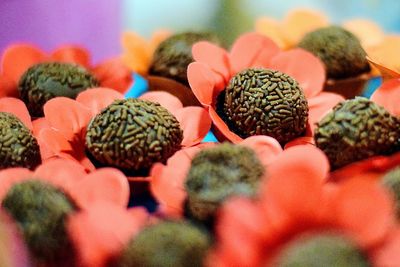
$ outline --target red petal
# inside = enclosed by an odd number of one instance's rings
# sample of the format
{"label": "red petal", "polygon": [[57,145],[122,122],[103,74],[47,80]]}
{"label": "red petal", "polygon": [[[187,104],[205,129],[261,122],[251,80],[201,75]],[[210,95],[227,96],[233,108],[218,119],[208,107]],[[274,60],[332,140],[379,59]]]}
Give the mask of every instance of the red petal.
{"label": "red petal", "polygon": [[394,79],[386,82],[373,93],[370,99],[374,102],[381,106],[382,106],[393,115],[396,116],[400,116],[400,106],[397,102],[396,100],[398,100],[400,96],[400,79]]}
{"label": "red petal", "polygon": [[18,97],[19,95],[19,93],[17,87],[17,83],[13,80],[4,75],[0,74],[0,97]]}
{"label": "red petal", "polygon": [[51,58],[55,61],[63,62],[68,63],[73,63],[78,64],[84,67],[89,68],[90,66],[90,58],[89,51],[83,47],[75,46],[67,45],[69,46],[64,46],[60,47],[54,51],[51,55]]}
{"label": "red petal", "polygon": [[220,141],[227,140],[237,144],[243,141],[244,140],[229,129],[229,128],[223,120],[219,116],[213,107],[209,107],[209,114],[215,128],[215,133]]}
{"label": "red petal", "polygon": [[305,137],[300,137],[293,140],[289,142],[285,145],[285,149],[287,149],[295,146],[302,145],[314,145],[314,138],[312,137],[307,136]]}
{"label": "red petal", "polygon": [[268,62],[280,51],[279,47],[269,38],[259,34],[255,33],[248,33],[239,37],[233,45],[230,53],[231,71],[231,75],[234,75],[239,72],[250,67],[258,67],[267,66]]}
{"label": "red petal", "polygon": [[118,58],[114,58],[105,61],[95,67],[92,71],[99,80],[102,87],[112,88],[121,93],[125,93],[131,86],[133,82],[132,73],[124,63]]}
{"label": "red petal", "polygon": [[86,107],[77,101],[68,98],[62,97],[57,97],[48,101],[44,106],[44,110],[45,118],[53,128],[54,128],[64,135],[68,140],[72,140],[76,135],[80,134],[82,130],[87,126],[92,116],[90,109]]}
{"label": "red petal", "polygon": [[224,88],[218,89],[216,88],[217,82],[215,79],[215,76],[208,66],[202,63],[194,62],[189,65],[187,70],[188,76],[188,80],[194,94],[202,105],[208,106],[212,104],[214,100],[218,95],[218,93]]}
{"label": "red petal", "polygon": [[367,248],[381,241],[384,237],[389,227],[393,222],[393,206],[390,198],[385,189],[374,181],[361,179],[349,179],[340,186],[334,201],[333,206],[330,212],[334,220],[359,242],[362,247]]}
{"label": "red petal", "polygon": [[109,260],[121,253],[122,249],[145,224],[147,220],[147,214],[143,209],[138,208],[128,211],[126,209],[108,202],[97,202],[92,204],[90,211],[83,211],[69,217],[67,227],[68,232],[79,254],[80,266],[107,266]]}
{"label": "red petal", "polygon": [[16,98],[8,97],[2,97],[4,98],[0,98],[0,112],[7,112],[12,114],[19,118],[24,124],[28,129],[32,130],[33,128],[30,114],[24,102]]}
{"label": "red petal", "polygon": [[126,207],[129,200],[129,185],[126,177],[123,173],[116,169],[110,168],[104,168],[93,171],[78,183],[73,195],[75,200],[80,207],[90,209],[92,203],[99,201],[105,201],[121,207]]}
{"label": "red petal", "polygon": [[12,80],[17,84],[19,80],[22,75],[27,69],[35,64],[42,62],[46,60],[46,55],[37,47],[25,44],[18,44],[7,47],[3,54],[0,69],[2,70],[2,74],[8,77]]}
{"label": "red petal", "polygon": [[169,111],[174,114],[179,110],[183,108],[183,105],[179,99],[171,94],[163,91],[156,91],[152,92],[148,92],[140,96],[139,98],[142,99],[158,103]]}
{"label": "red petal", "polygon": [[277,140],[271,137],[267,136],[254,136],[246,138],[239,144],[247,146],[253,149],[256,153],[258,157],[265,166],[268,165],[274,161],[278,155],[280,155],[283,151],[281,146]]}
{"label": "red petal", "polygon": [[182,144],[184,146],[191,146],[201,142],[206,135],[210,129],[211,125],[211,120],[208,113],[204,108],[198,107],[186,107],[177,111],[175,114],[176,117],[180,123],[180,126],[183,131],[184,137]]}
{"label": "red petal", "polygon": [[46,152],[47,153],[41,155],[43,159],[47,159],[53,157],[53,156],[57,156],[62,152],[72,151],[73,149],[71,145],[66,138],[66,137],[59,132],[51,128],[45,128],[40,130],[38,134],[36,136],[40,146],[42,153],[42,147]]}
{"label": "red petal", "polygon": [[381,267],[392,266],[398,266],[400,262],[400,229],[396,229],[389,233],[387,239],[384,244],[374,251],[372,258],[373,266]]}
{"label": "red petal", "polygon": [[2,201],[12,186],[17,183],[32,177],[32,173],[29,169],[23,168],[9,168],[0,171],[0,199],[1,203]]}
{"label": "red petal", "polygon": [[82,104],[91,110],[93,115],[97,114],[103,109],[109,105],[113,102],[118,99],[124,99],[124,96],[120,93],[112,89],[106,88],[92,88],[94,89],[89,89],[82,92],[77,96],[76,101]]}
{"label": "red petal", "polygon": [[313,128],[314,126],[315,128],[315,124],[321,120],[328,113],[339,103],[345,100],[342,96],[334,93],[324,92],[322,92],[317,95],[313,97],[306,99],[308,100],[309,112],[309,122]]}
{"label": "red petal", "polygon": [[46,120],[43,116],[42,118],[34,119],[36,120],[32,121],[33,130],[33,134],[36,138],[42,130],[45,129],[51,128],[50,124]]}
{"label": "red petal", "polygon": [[197,43],[193,45],[192,50],[193,58],[198,62],[203,63],[207,65],[211,68],[213,72],[215,72],[223,77],[224,77],[225,82],[228,82],[230,78],[230,74],[229,57],[227,52],[223,49],[213,44],[208,42],[203,41]]}
{"label": "red petal", "polygon": [[269,67],[274,70],[278,70],[289,75],[297,81],[308,99],[316,95],[322,91],[326,78],[324,66],[322,62],[318,58],[312,54],[304,50],[300,49],[294,49],[289,51],[280,53],[272,59]]}

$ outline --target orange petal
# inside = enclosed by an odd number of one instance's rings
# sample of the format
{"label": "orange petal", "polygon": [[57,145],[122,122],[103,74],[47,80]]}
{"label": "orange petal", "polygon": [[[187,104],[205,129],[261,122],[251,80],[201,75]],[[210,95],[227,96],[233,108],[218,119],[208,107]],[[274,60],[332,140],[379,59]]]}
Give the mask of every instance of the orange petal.
{"label": "orange petal", "polygon": [[223,49],[209,42],[202,41],[193,45],[192,50],[193,57],[197,63],[198,62],[203,63],[207,65],[215,72],[224,77],[225,82],[228,82],[230,78],[230,72],[229,57],[227,52]]}
{"label": "orange petal", "polygon": [[51,127],[47,120],[43,117],[42,118],[34,119],[36,120],[32,121],[33,129],[33,134],[34,136],[38,136],[40,132],[44,129],[52,128]]}
{"label": "orange petal", "polygon": [[191,146],[200,143],[209,131],[211,127],[211,121],[210,117],[208,113],[204,108],[198,107],[186,107],[179,110],[174,114],[180,123],[180,126],[183,131],[184,137],[182,143],[183,146]]}
{"label": "orange petal", "polygon": [[382,267],[387,266],[397,266],[400,262],[400,229],[397,228],[389,233],[387,238],[384,244],[378,247],[374,252],[371,260],[374,266]]}
{"label": "orange petal", "polygon": [[183,203],[186,197],[186,193],[184,189],[184,183],[188,171],[189,171],[192,158],[199,151],[201,147],[192,147],[190,148],[183,149],[177,152],[170,158],[168,160],[166,165],[158,163],[153,166],[151,170],[151,175],[152,179],[150,185],[151,191],[157,200],[161,205],[161,210],[168,215],[174,216],[178,216],[182,215],[183,209]]}
{"label": "orange petal", "polygon": [[95,88],[86,90],[82,92],[77,96],[76,101],[80,103],[91,110],[92,114],[95,115],[99,113],[103,109],[108,106],[116,100],[120,99],[124,99],[124,96],[120,93],[112,89],[107,88],[103,88]]}
{"label": "orange petal", "polygon": [[64,97],[57,97],[48,101],[43,107],[46,121],[47,120],[50,125],[64,135],[68,140],[72,140],[76,134],[80,134],[82,130],[87,126],[92,116],[90,109],[86,107],[82,104],[77,101]]}
{"label": "orange petal", "polygon": [[400,105],[398,105],[397,100],[399,99],[400,95],[400,79],[394,79],[386,82],[373,93],[370,99],[374,102],[383,107],[394,116],[400,116]]}
{"label": "orange petal", "polygon": [[364,49],[372,46],[379,45],[383,40],[385,35],[382,29],[379,25],[372,21],[364,19],[354,19],[346,21],[344,24],[343,22],[343,27],[357,36],[361,43]]}
{"label": "orange petal", "polygon": [[16,44],[8,47],[5,50],[2,57],[0,70],[2,70],[2,74],[10,78],[16,84],[18,83],[21,76],[27,69],[35,64],[45,61],[47,58],[45,54],[37,47],[25,44]]}
{"label": "orange petal", "polygon": [[275,160],[277,156],[281,154],[283,150],[281,146],[277,140],[271,137],[267,136],[254,136],[246,138],[239,144],[247,146],[253,149],[256,153],[258,157],[266,167],[268,165],[271,163]]}
{"label": "orange petal", "polygon": [[123,32],[121,41],[124,52],[122,58],[123,62],[133,71],[138,73],[142,75],[146,74],[150,65],[153,49],[150,45],[149,42],[137,34],[133,32]]}
{"label": "orange petal", "polygon": [[1,203],[2,201],[12,186],[17,183],[27,179],[32,178],[32,173],[29,169],[23,168],[9,168],[0,171],[0,199]]}
{"label": "orange petal", "polygon": [[175,113],[179,110],[183,108],[183,105],[179,99],[173,95],[167,92],[161,91],[154,91],[152,92],[148,92],[140,96],[139,98],[142,99],[158,103],[169,111],[175,115]]}
{"label": "orange petal", "polygon": [[231,69],[232,72],[231,75],[234,75],[239,72],[250,67],[260,67],[267,64],[280,50],[278,46],[270,39],[262,35],[255,33],[248,33],[241,36],[237,39],[233,45],[230,53]]}
{"label": "orange petal", "polygon": [[312,136],[307,136],[303,137],[300,137],[293,140],[287,143],[284,148],[287,149],[295,146],[302,145],[313,145],[315,144],[314,139]]}
{"label": "orange petal", "polygon": [[312,31],[329,25],[327,17],[321,13],[317,11],[309,9],[297,9],[289,12],[282,22],[282,30],[285,37],[290,46],[294,46],[297,45],[304,35]]}
{"label": "orange petal", "polygon": [[33,128],[30,114],[24,102],[16,98],[8,97],[2,97],[4,98],[0,98],[0,112],[7,112],[12,114],[19,118],[24,124],[28,129],[32,130]]}
{"label": "orange petal", "polygon": [[105,201],[121,207],[126,207],[129,200],[129,186],[128,181],[125,175],[117,169],[111,168],[102,168],[97,170],[96,170],[88,175],[77,184],[73,195],[75,200],[80,207],[90,209],[92,203],[99,201]]}
{"label": "orange petal", "polygon": [[373,47],[368,48],[368,56],[372,59],[370,62],[381,71],[383,76],[388,76],[398,74],[393,77],[397,78],[399,77],[398,73],[400,72],[400,59],[395,56],[398,52],[400,48],[400,35],[387,35],[384,39],[380,44]]}
{"label": "orange petal", "polygon": [[86,174],[85,170],[80,164],[76,162],[71,160],[61,159],[54,159],[47,161],[38,167],[33,174],[35,178],[41,179],[49,182],[65,190],[73,197],[73,191],[79,181],[83,179]]}
{"label": "orange petal", "polygon": [[274,19],[267,17],[261,17],[256,20],[255,25],[255,31],[270,38],[281,48],[283,49],[287,49],[288,45],[282,34],[281,27],[278,21]]}
{"label": "orange petal", "polygon": [[318,122],[328,113],[339,103],[345,100],[343,96],[333,93],[326,92],[322,92],[317,95],[313,97],[306,99],[308,100],[309,112],[309,122],[313,128],[315,125]]}
{"label": "orange petal", "polygon": [[18,97],[19,95],[19,93],[17,87],[17,83],[13,80],[2,74],[0,74],[0,97]]}
{"label": "orange petal", "polygon": [[364,248],[368,248],[381,241],[385,235],[390,225],[394,222],[393,213],[393,205],[390,198],[385,189],[374,181],[357,179],[350,179],[343,183],[340,187],[334,200],[333,206],[330,213],[340,226],[345,228],[360,244]]}
{"label": "orange petal", "polygon": [[148,217],[147,213],[142,208],[137,208],[127,211],[126,209],[108,202],[97,202],[92,204],[91,210],[86,211],[82,211],[69,217],[67,224],[67,230],[79,254],[80,266],[107,266],[110,259],[119,255],[124,247],[145,224]]}
{"label": "orange petal", "polygon": [[55,61],[63,62],[68,63],[75,63],[87,68],[90,67],[90,54],[88,50],[83,47],[77,46],[67,45],[58,48],[51,54],[51,58]]}
{"label": "orange petal", "polygon": [[297,146],[286,150],[278,156],[274,162],[269,165],[268,171],[269,177],[266,181],[263,195],[270,201],[291,216],[300,217],[316,216],[318,212],[318,206],[322,196],[322,186],[327,177],[329,169],[329,163],[324,153],[313,146],[304,145],[306,146]]}
{"label": "orange petal", "polygon": [[202,63],[194,62],[189,65],[187,73],[188,73],[188,80],[191,88],[194,94],[202,105],[207,106],[211,105],[218,94],[221,90],[217,91],[216,85],[215,76],[208,66]]}
{"label": "orange petal", "polygon": [[300,49],[295,49],[280,53],[272,59],[269,67],[272,69],[281,71],[289,75],[297,81],[303,90],[305,94],[307,99],[316,95],[322,91],[325,81],[326,76],[324,66],[322,62],[316,57],[312,54],[304,50]]}
{"label": "orange petal", "polygon": [[36,137],[40,146],[42,159],[46,159],[51,158],[59,155],[63,152],[72,151],[73,149],[71,145],[65,137],[60,132],[55,130],[51,128],[46,127],[39,130]]}
{"label": "orange petal", "polygon": [[209,114],[215,128],[215,133],[220,141],[225,140],[229,140],[229,141],[237,144],[243,141],[244,140],[229,129],[229,128],[219,115],[217,113],[213,107],[209,107],[208,110],[209,110]]}
{"label": "orange petal", "polygon": [[98,78],[102,87],[112,88],[120,93],[124,93],[132,86],[133,80],[131,71],[127,68],[119,58],[112,58],[101,63],[96,66],[92,69],[93,74]]}
{"label": "orange petal", "polygon": [[367,57],[367,59],[372,65],[374,67],[378,69],[384,81],[387,81],[392,79],[396,79],[400,78],[400,68],[393,68],[392,66],[392,70],[389,66],[385,66],[380,63],[379,63],[376,61],[375,61],[369,57]]}

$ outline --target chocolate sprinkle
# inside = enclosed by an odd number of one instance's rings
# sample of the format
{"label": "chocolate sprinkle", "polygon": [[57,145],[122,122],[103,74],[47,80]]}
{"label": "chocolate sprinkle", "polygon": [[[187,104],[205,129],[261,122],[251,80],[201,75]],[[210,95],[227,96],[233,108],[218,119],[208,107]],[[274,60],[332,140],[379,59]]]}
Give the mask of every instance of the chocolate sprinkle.
{"label": "chocolate sprinkle", "polygon": [[230,125],[230,129],[243,138],[255,135],[266,135],[274,137],[281,143],[286,143],[303,134],[306,128],[308,117],[308,105],[304,94],[297,82],[288,75],[278,71],[258,68],[251,68],[243,71],[233,77],[230,81],[225,91],[223,110]]}
{"label": "chocolate sprinkle", "polygon": [[137,170],[149,168],[156,162],[164,162],[178,150],[183,139],[183,133],[177,120],[170,112],[159,104],[145,100],[135,99],[126,99],[124,100],[117,100],[106,108],[91,121],[87,129],[86,140],[86,147],[96,160],[106,165],[121,168],[133,170]]}
{"label": "chocolate sprinkle", "polygon": [[12,114],[4,112],[0,112],[0,169],[3,169],[13,167],[21,167],[33,169],[41,163],[41,158],[39,146],[35,138],[30,131],[17,117]]}
{"label": "chocolate sprinkle", "polygon": [[335,106],[333,110],[318,123],[314,137],[316,144],[328,157],[332,168],[336,169],[356,161],[379,155],[388,155],[399,150],[400,146],[399,137],[400,139],[399,123],[399,119],[389,114],[384,108],[379,106],[366,98],[356,97],[355,99],[344,101]]}
{"label": "chocolate sprinkle", "polygon": [[24,101],[33,117],[38,117],[43,116],[43,105],[52,98],[59,96],[67,97],[74,99],[81,92],[89,88],[97,87],[99,84],[95,77],[82,67],[76,65],[65,63],[52,62],[37,64],[29,68],[20,79],[19,86],[20,97]]}

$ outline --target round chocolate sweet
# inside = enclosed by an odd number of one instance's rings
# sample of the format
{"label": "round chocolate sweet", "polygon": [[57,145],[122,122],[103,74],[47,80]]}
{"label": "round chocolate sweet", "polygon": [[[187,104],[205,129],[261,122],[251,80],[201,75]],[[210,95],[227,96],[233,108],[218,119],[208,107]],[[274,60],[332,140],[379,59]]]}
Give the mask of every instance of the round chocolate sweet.
{"label": "round chocolate sweet", "polygon": [[388,155],[399,150],[400,146],[399,140],[400,136],[399,126],[400,120],[390,114],[382,107],[371,101],[366,98],[360,97],[356,97],[355,99],[347,100],[336,105],[333,110],[319,122],[315,131],[314,138],[317,146],[328,156],[332,169],[336,169],[356,161],[379,155]]}
{"label": "round chocolate sweet", "polygon": [[155,225],[149,226],[141,232],[131,241],[123,252],[118,262],[117,266],[122,267],[138,266],[145,267],[174,266],[179,267],[201,267],[206,256],[206,253],[210,246],[210,238],[206,233],[188,223],[184,222],[165,221]]}
{"label": "round chocolate sweet", "polygon": [[312,53],[323,61],[326,67],[328,78],[339,79],[354,77],[363,73],[370,71],[370,67],[368,62],[366,59],[366,52],[365,52],[356,36],[341,27],[335,26],[331,26],[329,27],[321,28],[305,35],[298,45],[300,47]]}
{"label": "round chocolate sweet", "polygon": [[75,98],[81,92],[89,88],[96,87],[100,84],[99,83],[96,78],[85,69],[77,65],[66,63],[51,62],[47,63],[39,63],[29,68],[22,76],[19,83],[19,88],[20,97],[25,103],[30,113],[34,117],[38,117],[43,116],[43,105],[52,98],[60,96],[64,97]]}
{"label": "round chocolate sweet", "polygon": [[[69,197],[64,194],[64,192],[49,184],[38,180],[29,180],[13,185],[8,192],[2,202],[2,206],[14,219],[20,227],[24,236],[25,241],[38,266],[73,266],[66,263],[71,263],[74,253],[73,254],[72,244],[68,237],[66,230],[66,222],[67,216],[76,210],[75,205]],[[65,263],[65,265],[53,265],[57,263]],[[41,264],[50,264],[48,265],[39,265]]]}
{"label": "round chocolate sweet", "polygon": [[368,259],[368,258],[354,242],[342,236],[333,234],[326,233],[326,234],[321,233],[319,234],[311,234],[297,238],[286,246],[282,247],[281,252],[275,260],[272,266],[286,267],[305,266],[323,266],[358,267],[365,267],[372,266]]}
{"label": "round chocolate sweet", "polygon": [[0,169],[3,169],[13,167],[21,167],[33,169],[41,163],[41,158],[39,146],[35,138],[30,131],[17,117],[12,114],[4,112],[0,112]]}
{"label": "round chocolate sweet", "polygon": [[243,138],[255,135],[265,135],[272,136],[281,143],[286,143],[297,137],[302,135],[305,131],[308,119],[308,104],[304,94],[298,83],[288,75],[281,72],[267,69],[257,68],[251,68],[243,71],[234,76],[230,81],[224,92],[225,93],[222,111],[218,112],[224,114],[222,117],[227,123],[231,130]]}
{"label": "round chocolate sweet", "polygon": [[217,209],[227,198],[233,195],[243,195],[252,196],[256,194],[259,182],[264,174],[264,168],[254,151],[251,149],[243,146],[224,143],[211,148],[207,148],[200,151],[193,159],[185,183],[185,188],[188,194],[187,201],[187,206],[190,216],[199,221],[207,222],[213,219]]}
{"label": "round chocolate sweet", "polygon": [[177,120],[170,112],[159,104],[145,100],[137,99],[126,99],[122,100],[117,100],[106,108],[91,121],[87,129],[86,138],[86,146],[88,150],[95,159],[101,163],[106,165],[134,171],[150,168],[155,162],[164,162],[177,151],[180,149],[183,138],[183,133]]}
{"label": "round chocolate sweet", "polygon": [[384,187],[388,189],[391,193],[394,198],[395,202],[396,215],[398,220],[400,220],[400,167],[397,167],[385,174],[381,181]]}
{"label": "round chocolate sweet", "polygon": [[192,54],[192,45],[200,41],[210,41],[215,43],[219,43],[218,39],[213,33],[204,33],[187,32],[173,35],[162,42],[157,48],[154,53],[149,72],[150,74],[169,78],[175,80],[184,84],[188,84],[187,73],[187,66],[194,61]]}

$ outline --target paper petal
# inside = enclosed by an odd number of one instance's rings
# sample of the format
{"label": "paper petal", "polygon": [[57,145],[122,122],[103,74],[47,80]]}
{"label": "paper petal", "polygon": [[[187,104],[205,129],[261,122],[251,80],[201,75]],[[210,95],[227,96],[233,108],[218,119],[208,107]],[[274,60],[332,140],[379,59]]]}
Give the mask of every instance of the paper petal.
{"label": "paper petal", "polygon": [[193,92],[199,101],[202,105],[207,106],[211,105],[219,93],[216,86],[215,76],[207,65],[200,63],[194,62],[189,65],[187,73],[188,73],[188,80]]}
{"label": "paper petal", "polygon": [[154,91],[152,92],[148,92],[139,97],[141,99],[147,100],[149,101],[158,103],[169,111],[173,114],[174,114],[179,110],[183,108],[183,106],[180,100],[176,97],[169,93],[161,91]]}
{"label": "paper petal", "polygon": [[87,68],[90,66],[90,55],[88,50],[82,47],[78,46],[66,45],[68,46],[63,46],[56,49],[51,55],[52,60],[60,62],[79,64],[80,65]]}
{"label": "paper petal", "polygon": [[0,112],[7,112],[12,114],[19,118],[28,129],[32,130],[33,128],[31,120],[31,117],[28,110],[23,101],[20,100],[16,98],[6,97],[2,97],[4,98],[0,98]]}
{"label": "paper petal", "polygon": [[400,99],[400,79],[394,79],[386,82],[373,93],[371,97],[371,100],[377,104],[383,107],[394,116],[400,116],[400,106],[397,102],[398,99]]}
{"label": "paper petal", "polygon": [[294,49],[289,51],[280,53],[272,59],[269,67],[274,70],[278,70],[289,75],[297,81],[304,92],[307,98],[315,96],[322,91],[325,81],[325,71],[323,63],[316,57],[310,53],[304,50],[300,49]]}
{"label": "paper petal", "polygon": [[260,161],[266,166],[273,162],[276,158],[277,156],[281,154],[283,150],[281,146],[277,140],[271,137],[267,136],[254,136],[244,139],[240,144],[240,145],[244,145],[249,147],[253,149],[256,153]]}
{"label": "paper petal", "polygon": [[114,90],[107,88],[92,88],[94,89],[89,89],[82,92],[77,96],[76,101],[80,103],[89,109],[90,109],[93,115],[100,113],[100,111],[108,106],[116,100],[120,99],[124,99],[124,96],[120,93]]}

